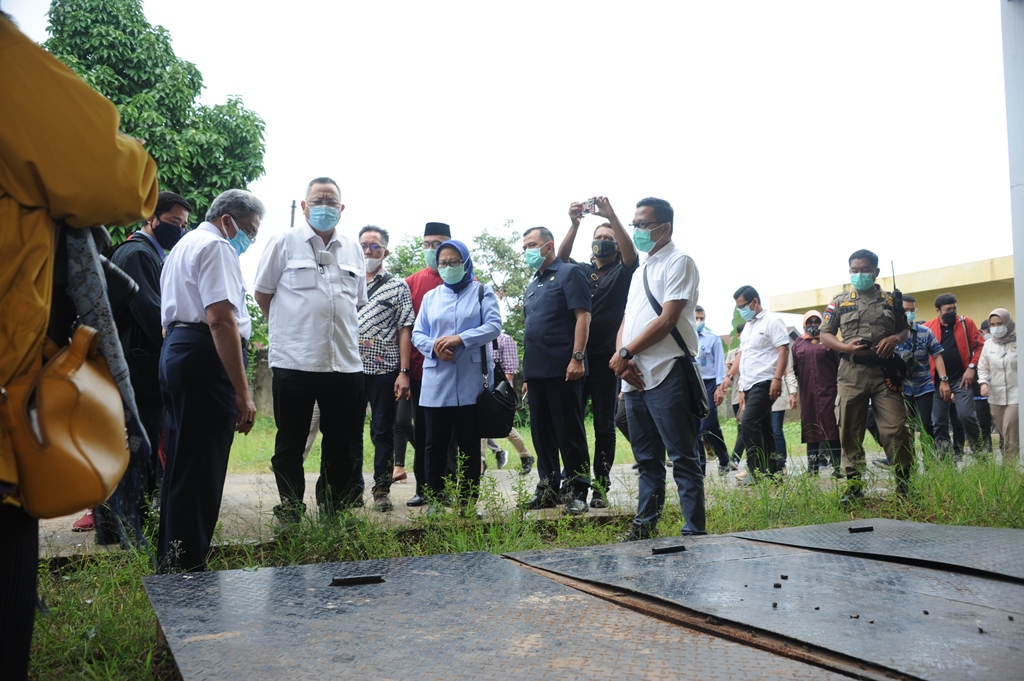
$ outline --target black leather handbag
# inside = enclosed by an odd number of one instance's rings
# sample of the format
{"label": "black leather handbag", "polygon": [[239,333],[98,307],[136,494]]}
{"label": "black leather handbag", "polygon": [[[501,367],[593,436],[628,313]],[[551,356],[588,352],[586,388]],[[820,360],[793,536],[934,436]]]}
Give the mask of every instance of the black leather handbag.
{"label": "black leather handbag", "polygon": [[[685,357],[680,357],[678,361],[685,363],[683,370],[688,393],[690,409],[694,417],[702,420],[710,415],[711,408],[704,383],[700,373],[700,367],[690,352],[677,328],[673,328],[671,334],[679,346],[685,352]],[[662,307],[653,296],[649,286],[646,267],[643,269],[643,281],[646,294],[651,305],[657,315],[661,315]]]}
{"label": "black leather handbag", "polygon": [[[512,429],[516,409],[518,405],[518,396],[514,388],[505,380],[505,372],[497,357],[498,344],[496,338],[492,342],[495,360],[493,377],[489,378],[487,373],[486,346],[482,345],[480,349],[483,380],[483,390],[477,398],[477,418],[480,438],[503,438],[508,436]],[[480,315],[481,325],[483,324],[482,303],[484,292],[484,284],[478,284],[478,299],[481,304]]]}

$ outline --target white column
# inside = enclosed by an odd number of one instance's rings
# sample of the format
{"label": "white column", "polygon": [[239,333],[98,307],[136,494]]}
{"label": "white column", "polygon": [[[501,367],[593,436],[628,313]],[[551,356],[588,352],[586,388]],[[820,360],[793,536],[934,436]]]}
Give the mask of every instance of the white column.
{"label": "white column", "polygon": [[[1007,112],[1011,213],[1014,259],[1014,284],[1016,300],[1024,302],[1024,0],[997,0],[1001,6],[1006,104]],[[1024,423],[1024,401],[1018,406]],[[1020,378],[1022,369],[1019,364],[1018,384],[1024,385]],[[1020,319],[1018,312],[1013,310],[1015,321]]]}

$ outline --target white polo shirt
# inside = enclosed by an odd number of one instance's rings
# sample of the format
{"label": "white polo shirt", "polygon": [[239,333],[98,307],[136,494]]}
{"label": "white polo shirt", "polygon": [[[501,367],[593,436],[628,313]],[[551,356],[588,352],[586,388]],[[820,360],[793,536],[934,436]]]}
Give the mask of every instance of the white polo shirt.
{"label": "white polo shirt", "polygon": [[[662,306],[666,301],[687,300],[676,325],[692,356],[698,356],[699,344],[694,313],[699,293],[699,272],[693,259],[675,246],[674,242],[670,242],[650,257],[633,273],[624,314],[622,345],[625,346],[642,333],[647,326],[658,317],[648,299],[644,285],[643,274],[646,270],[652,295]],[[643,376],[646,389],[652,389],[661,383],[671,371],[677,358],[683,356],[684,352],[670,333],[653,346],[634,356],[634,360]],[[623,381],[622,390],[627,392],[635,389]]]}
{"label": "white polo shirt", "polygon": [[763,309],[751,320],[745,324],[740,341],[740,390],[747,391],[755,384],[775,378],[778,358],[778,348],[790,344],[790,339],[783,320]]}
{"label": "white polo shirt", "polygon": [[245,302],[245,285],[236,251],[212,223],[205,222],[184,235],[167,256],[161,272],[161,324],[167,330],[173,322],[208,324],[206,308],[215,303],[228,300],[234,308],[234,314],[240,335],[248,341],[251,333],[251,321]]}
{"label": "white polo shirt", "polygon": [[[355,241],[338,233],[337,227],[328,245],[307,223],[271,237],[263,253],[255,279],[256,291],[273,295],[270,307],[269,328],[269,365],[273,368],[318,372],[362,373],[363,368],[358,346],[358,324],[357,308],[367,304],[364,258],[360,247]],[[319,251],[330,251],[334,262],[321,267],[316,263]]]}

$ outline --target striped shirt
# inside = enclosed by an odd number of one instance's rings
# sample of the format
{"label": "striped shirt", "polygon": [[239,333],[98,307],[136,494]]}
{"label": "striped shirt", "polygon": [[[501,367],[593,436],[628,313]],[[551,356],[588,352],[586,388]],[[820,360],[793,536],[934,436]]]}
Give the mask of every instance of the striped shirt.
{"label": "striped shirt", "polygon": [[497,359],[500,363],[506,374],[514,374],[518,372],[519,368],[518,349],[515,341],[507,334],[503,332],[497,337],[498,348]]}
{"label": "striped shirt", "polygon": [[369,303],[358,311],[359,331],[359,347],[364,374],[373,375],[387,374],[399,369],[400,357],[398,339],[399,329],[413,326],[415,319],[409,287],[402,279],[393,276],[383,284],[376,286],[384,276],[385,272],[382,268],[367,284],[367,289],[377,288],[369,298]]}

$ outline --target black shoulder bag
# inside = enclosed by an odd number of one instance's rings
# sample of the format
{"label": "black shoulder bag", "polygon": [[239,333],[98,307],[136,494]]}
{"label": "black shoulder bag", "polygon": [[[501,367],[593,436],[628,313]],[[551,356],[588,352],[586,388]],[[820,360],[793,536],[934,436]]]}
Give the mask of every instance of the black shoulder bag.
{"label": "black shoulder bag", "polygon": [[[515,412],[518,405],[518,397],[514,389],[505,378],[505,372],[497,357],[498,344],[495,338],[491,343],[494,351],[494,377],[490,381],[487,372],[486,345],[480,345],[481,369],[483,377],[483,389],[477,399],[477,418],[480,438],[506,438],[512,430]],[[478,301],[480,305],[480,323],[483,324],[482,301],[485,293],[483,284],[478,283]]]}
{"label": "black shoulder bag", "polygon": [[[686,383],[690,407],[693,416],[699,419],[705,419],[710,413],[711,409],[706,390],[700,372],[699,366],[686,345],[678,329],[673,327],[671,335],[685,354],[685,358],[679,358],[680,363],[685,361],[688,368],[684,368],[684,379]],[[643,271],[643,281],[647,297],[656,314],[660,316],[663,307],[656,300],[652,294],[649,286],[646,265]]]}

